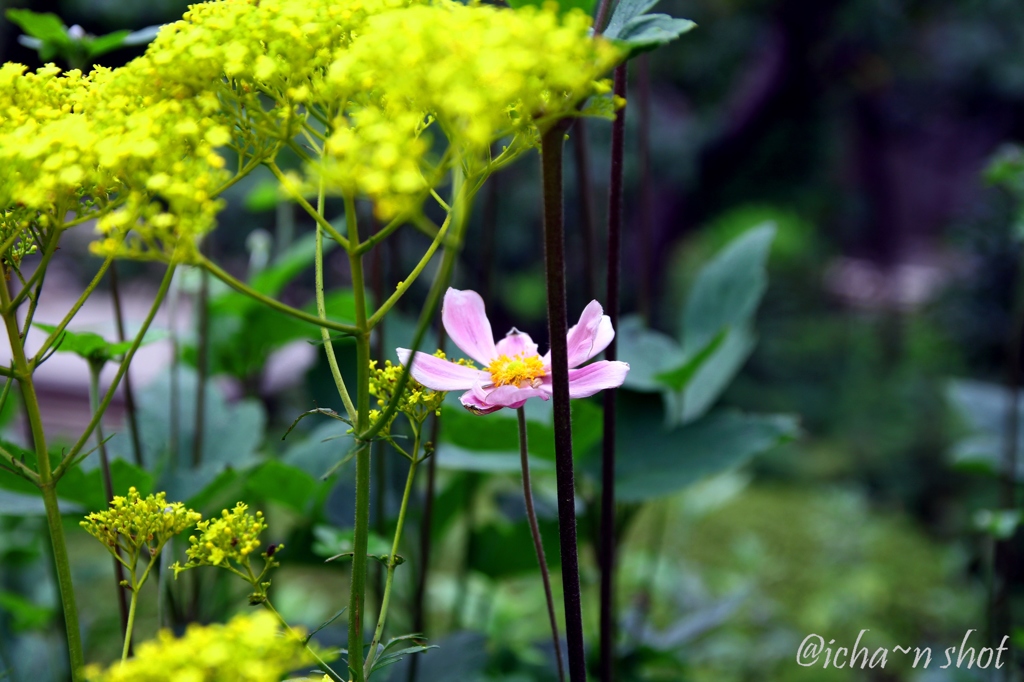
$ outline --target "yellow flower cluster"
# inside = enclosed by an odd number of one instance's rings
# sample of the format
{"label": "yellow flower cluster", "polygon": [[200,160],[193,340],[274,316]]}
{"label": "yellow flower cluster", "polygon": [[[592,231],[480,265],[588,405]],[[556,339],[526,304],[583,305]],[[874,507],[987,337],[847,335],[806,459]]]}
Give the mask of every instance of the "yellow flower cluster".
{"label": "yellow flower cluster", "polygon": [[[487,174],[491,144],[513,135],[517,152],[535,143],[539,131],[556,118],[575,115],[586,98],[610,89],[601,78],[624,54],[612,43],[590,35],[590,19],[580,11],[561,16],[554,5],[513,9],[449,0],[221,0],[194,4],[182,20],[163,28],[143,56],[120,68],[62,72],[51,64],[33,73],[14,63],[0,66],[0,239],[15,240],[29,225],[46,228],[97,216],[101,239],[92,246],[95,253],[167,260],[195,260],[197,241],[212,228],[221,205],[217,197],[231,179],[217,150],[227,148],[240,176],[288,145],[307,160],[303,191],[322,184],[327,192],[370,198],[382,219],[415,209],[451,167],[461,167],[469,174]],[[438,129],[448,141],[448,151],[437,157],[440,147],[427,135]]]}
{"label": "yellow flower cluster", "polygon": [[[406,415],[416,424],[422,424],[430,414],[438,415],[447,392],[434,391],[422,385],[410,376],[408,380],[403,394],[398,397],[398,411]],[[395,389],[404,369],[402,365],[394,365],[387,359],[383,368],[379,368],[377,361],[371,361],[370,367],[369,390],[371,395],[377,398],[377,405],[383,407],[395,399]],[[373,410],[370,415],[372,422],[380,416],[380,410]],[[460,359],[458,365],[473,366],[471,361]],[[445,353],[439,350],[434,353],[435,357],[446,359]],[[390,423],[385,427],[390,429]]]}
{"label": "yellow flower cluster", "polygon": [[313,662],[310,654],[305,651],[301,638],[281,633],[275,618],[267,612],[235,616],[229,623],[204,626],[191,625],[182,638],[175,638],[169,630],[162,630],[154,640],[144,642],[137,647],[135,656],[124,663],[116,663],[105,669],[95,665],[86,668],[85,677],[90,682],[164,682],[171,680],[194,682],[279,682],[288,672]]}
{"label": "yellow flower cluster", "polygon": [[91,513],[79,524],[111,550],[120,546],[130,554],[135,554],[132,550],[147,546],[154,555],[172,537],[200,521],[201,515],[178,502],[167,503],[166,494],[162,492],[142,498],[133,486],[126,496],[115,496],[107,510]]}
{"label": "yellow flower cluster", "polygon": [[202,565],[221,566],[229,566],[232,561],[242,565],[248,565],[249,556],[260,548],[261,544],[259,536],[266,527],[262,512],[258,511],[253,515],[248,513],[246,504],[239,502],[232,510],[222,510],[220,518],[208,519],[197,524],[198,536],[194,535],[190,537],[190,546],[187,551],[188,563],[183,567],[176,564],[175,569],[176,574],[184,569]]}
{"label": "yellow flower cluster", "polygon": [[[0,164],[6,169],[0,180],[0,204],[14,215],[2,225],[9,230],[62,225],[69,213],[100,216],[99,231],[105,236],[92,247],[99,254],[114,252],[138,258],[191,259],[196,239],[212,228],[221,203],[216,200],[217,188],[225,182],[224,161],[214,150],[231,139],[216,97],[209,93],[193,96],[176,89],[161,90],[151,61],[144,57],[116,70],[99,69],[84,77],[78,70],[62,72],[51,64],[33,73],[14,63],[0,67],[0,101],[10,102],[0,113]],[[130,242],[122,244],[128,230],[135,228]]]}

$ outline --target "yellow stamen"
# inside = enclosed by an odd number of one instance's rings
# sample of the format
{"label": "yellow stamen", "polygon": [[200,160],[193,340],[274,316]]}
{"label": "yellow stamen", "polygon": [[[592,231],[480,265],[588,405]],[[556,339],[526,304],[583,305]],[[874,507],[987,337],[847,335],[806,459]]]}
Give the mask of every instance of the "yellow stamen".
{"label": "yellow stamen", "polygon": [[506,355],[501,355],[490,363],[487,368],[491,375],[494,386],[515,385],[525,388],[524,384],[535,386],[545,374],[541,358],[536,355],[528,355],[520,353],[510,358]]}

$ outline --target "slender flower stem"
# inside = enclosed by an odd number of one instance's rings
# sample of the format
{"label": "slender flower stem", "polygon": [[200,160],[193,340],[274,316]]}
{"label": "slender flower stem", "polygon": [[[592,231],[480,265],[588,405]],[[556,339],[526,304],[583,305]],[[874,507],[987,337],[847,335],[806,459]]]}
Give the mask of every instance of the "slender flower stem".
{"label": "slender flower stem", "polygon": [[131,649],[131,643],[138,598],[139,589],[134,588],[135,578],[133,573],[132,580],[133,586],[127,622],[124,635],[124,643],[122,652],[121,661],[123,664],[127,659]]}
{"label": "slender flower stem", "polygon": [[39,485],[43,498],[66,629],[70,668],[73,682],[80,682],[83,678],[84,657],[70,565],[56,491],[57,477],[52,469],[42,423],[42,417],[32,375],[32,367],[25,353],[23,341],[16,317],[16,310],[10,305],[11,299],[6,279],[0,283],[0,307],[11,347],[14,370],[17,374],[37,461]]}
{"label": "slender flower stem", "polygon": [[[423,512],[420,522],[420,555],[419,560],[420,568],[417,578],[413,609],[413,632],[425,634],[425,607],[427,578],[429,570],[432,544],[432,534],[431,534],[436,483],[436,457],[431,457],[427,464],[427,478]],[[431,429],[429,442],[436,446],[438,440],[440,425],[440,415],[436,415],[431,418]],[[417,676],[419,657],[412,657],[408,670],[407,682],[415,682]],[[443,351],[445,347],[445,335],[443,326],[439,324],[438,348]]]}
{"label": "slender flower stem", "polygon": [[354,335],[358,334],[359,330],[357,326],[335,322],[331,320],[323,319],[287,305],[265,295],[255,290],[232,276],[210,260],[203,258],[198,264],[229,286],[239,292],[255,299],[273,309],[290,316],[317,326],[325,327],[345,334]]}
{"label": "slender flower stem", "polygon": [[[348,644],[349,658],[349,668],[353,676],[353,682],[363,682],[365,678],[362,662],[364,606],[365,600],[371,481],[370,447],[368,442],[362,442],[356,453],[356,476],[355,517],[353,539],[353,558],[350,587]],[[353,290],[356,321],[357,387],[355,428],[357,432],[368,424],[370,399],[369,390],[370,343],[368,326],[362,256],[354,252],[360,246],[354,199],[346,195],[345,200],[346,223],[348,228],[349,258]]]}
{"label": "slender flower stem", "polygon": [[323,217],[322,213],[312,206],[290,182],[274,162],[270,162],[266,165],[292,197],[315,221],[328,235],[348,251],[358,248],[358,244],[350,244],[350,240],[341,235],[335,227]]}
{"label": "slender flower stem", "polygon": [[379,308],[369,319],[368,324],[371,329],[381,322],[382,318],[410,288],[425,268],[444,239],[451,220],[451,214],[449,213],[434,239],[419,262],[405,279],[399,285],[396,290],[387,300],[380,304]]}
{"label": "slender flower stem", "polygon": [[563,147],[567,121],[555,122],[542,136],[541,149],[545,245],[544,249],[547,286],[547,307],[551,358],[557,487],[560,545],[569,670],[571,682],[586,682],[586,672],[576,526],[574,473],[572,448],[571,413],[569,393],[565,275],[563,193]]}
{"label": "slender flower stem", "polygon": [[[96,426],[97,445],[99,452],[102,477],[106,500],[108,504],[113,500],[114,494],[110,464],[104,436],[101,423]],[[123,565],[118,557],[114,557],[115,584],[121,621],[122,632],[127,632],[130,613],[125,592],[121,584],[125,578]],[[89,365],[90,373],[90,380],[89,393],[91,410],[97,410],[99,401],[99,377],[105,361],[91,361]],[[114,552],[120,552],[119,548],[114,548]]]}
{"label": "slender flower stem", "polygon": [[598,287],[598,278],[595,255],[594,213],[591,192],[590,166],[586,132],[586,120],[581,118],[575,122],[575,133],[573,137],[580,230],[583,254],[582,264],[586,289],[585,300],[595,300]]}
{"label": "slender flower stem", "polygon": [[[355,420],[356,416],[356,409],[350,396],[339,368],[329,330],[326,326],[321,326],[320,330],[329,367],[337,389],[350,421]],[[320,320],[327,320],[325,301],[324,269],[323,256],[323,230],[318,224],[315,239],[315,292],[317,313]],[[318,196],[318,211],[323,211],[325,202],[324,185],[321,180]]]}
{"label": "slender flower stem", "polygon": [[169,289],[176,267],[176,263],[171,263],[168,267],[149,312],[129,349],[125,354],[113,379],[98,407],[79,439],[73,445],[53,472],[53,480],[59,479],[63,474],[75,461],[77,456],[88,441],[114,396],[121,380],[126,373],[129,365],[140,345]]}
{"label": "slender flower stem", "polygon": [[[615,488],[616,388],[603,392],[602,490],[601,495],[599,544],[600,590],[600,682],[611,682],[614,678],[615,646],[614,578],[616,533],[615,526]],[[625,108],[618,110],[612,129],[611,166],[608,218],[607,275],[606,310],[614,329],[618,327],[620,282],[625,116]],[[626,66],[621,64],[614,72],[614,93],[623,98],[626,92]],[[614,338],[605,351],[605,360],[617,360],[616,343]]]}
{"label": "slender flower stem", "polygon": [[307,650],[320,667],[323,672],[336,682],[347,682],[324,661],[309,645],[307,640],[294,630],[273,606],[268,598],[263,603],[264,607],[272,613],[277,619],[284,629],[286,629],[290,634],[303,643]]}
{"label": "slender flower stem", "polygon": [[557,620],[548,567],[534,505],[530,475],[528,452],[527,430],[525,412],[524,408],[520,406],[517,410],[524,500],[531,533],[540,568],[543,586],[545,594],[557,666],[559,680],[563,682],[565,677],[560,638],[558,630]]}
{"label": "slender flower stem", "polygon": [[[33,358],[31,363],[33,367],[38,363],[40,358],[45,357],[47,353],[57,341],[65,329],[97,286],[113,261],[113,254],[104,260],[96,274],[62,320],[44,342]],[[4,305],[4,309],[10,306],[9,302]]]}
{"label": "slender flower stem", "polygon": [[397,554],[402,534],[409,501],[411,497],[417,466],[419,462],[420,438],[420,426],[413,426],[414,439],[410,465],[399,513],[391,550],[388,560],[386,579],[378,620],[365,665],[365,675],[369,678],[371,665],[375,658],[377,647],[381,640],[389,608],[395,570],[397,563]]}
{"label": "slender flower stem", "polygon": [[[137,466],[143,466],[142,449],[137,418],[137,412],[130,374],[126,374],[124,378],[124,386],[126,410],[128,425],[133,448],[134,461]],[[126,337],[122,307],[121,303],[118,270],[115,262],[112,262],[109,271],[111,292],[113,304],[118,342],[125,342]]]}

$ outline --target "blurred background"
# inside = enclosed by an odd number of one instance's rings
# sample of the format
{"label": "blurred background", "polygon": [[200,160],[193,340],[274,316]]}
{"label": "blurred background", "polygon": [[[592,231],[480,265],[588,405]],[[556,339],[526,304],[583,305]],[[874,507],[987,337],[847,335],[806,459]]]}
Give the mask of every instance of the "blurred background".
{"label": "blurred background", "polygon": [[[677,489],[632,503],[622,513],[619,591],[621,680],[929,680],[1015,679],[967,669],[915,670],[897,653],[885,670],[803,668],[794,659],[799,642],[812,632],[850,647],[862,629],[869,647],[957,647],[969,628],[974,646],[998,644],[1004,634],[1023,640],[1024,553],[1017,512],[1020,366],[1023,198],[1011,181],[1020,159],[1008,145],[1024,139],[1024,3],[1008,0],[664,0],[657,10],[696,21],[698,29],[631,64],[628,98],[623,312],[672,337],[699,269],[735,237],[768,220],[776,225],[764,298],[753,322],[757,343],[716,402],[744,414],[785,415],[793,426],[747,456],[709,466]],[[219,288],[206,291],[210,343],[205,459],[212,477],[270,457],[297,465],[318,485],[265,503],[273,538],[289,546],[274,584],[278,608],[290,619],[313,628],[344,604],[348,569],[321,561],[342,546],[352,503],[343,472],[337,486],[320,487],[318,476],[336,457],[341,424],[307,424],[282,441],[287,424],[314,405],[339,407],[320,348],[294,335],[267,335],[264,321],[218,315]],[[418,680],[551,680],[543,602],[516,492],[516,472],[458,463],[462,445],[439,464],[431,568],[421,626],[442,649],[422,655]],[[496,334],[515,325],[546,346],[538,164],[533,156],[499,174],[482,193],[455,285],[483,293]],[[26,500],[0,491],[0,679],[59,679],[57,605],[41,521]],[[201,279],[186,272],[160,324],[172,332],[132,366],[145,446],[154,452],[171,438],[184,450],[192,438]],[[605,289],[587,262],[602,263],[610,123],[592,119],[570,131],[566,172],[570,259],[570,318]],[[207,248],[228,270],[245,275],[312,231],[312,223],[278,198],[260,173],[235,187]],[[107,555],[82,533],[73,533],[71,550],[85,607],[90,660],[110,660],[121,646]],[[169,0],[57,0],[4,5],[52,12],[96,35],[172,21],[187,5]],[[179,589],[175,608],[145,607],[139,640],[163,624],[216,619],[246,606],[241,587],[211,575]],[[72,357],[40,374],[48,418],[70,440],[88,419],[87,370]],[[85,230],[67,241],[47,282],[55,319],[63,312],[61,292],[75,292],[95,271]],[[402,278],[423,250],[412,233],[373,256],[372,271],[385,288]],[[120,268],[129,322],[142,313],[161,271],[126,262]],[[376,521],[383,537],[405,471],[381,464]],[[39,66],[37,53],[17,43],[18,27],[0,18],[0,60]],[[382,359],[408,335],[425,283],[379,340]],[[661,413],[657,397],[636,386],[623,392],[624,418]],[[541,469],[536,481],[546,533],[554,540],[553,474]],[[593,555],[584,553],[588,627],[596,634],[597,575]],[[111,331],[110,300],[100,295],[83,313],[82,326]],[[302,306],[312,297],[312,273],[307,267],[280,294]],[[586,139],[592,196],[581,194],[574,138]],[[416,580],[405,577],[397,621],[411,630]],[[600,430],[600,411],[589,405],[575,409],[582,430]],[[141,46],[108,53],[97,61],[113,67],[142,52]],[[345,284],[345,259],[335,252],[327,264],[335,285]],[[260,504],[262,487],[247,480],[236,496]],[[340,621],[321,631],[327,643],[344,641]],[[122,430],[123,401],[108,415],[109,431]],[[687,466],[684,452],[662,452],[664,466]],[[594,479],[582,476],[581,499],[596,500]],[[18,439],[17,415],[4,416],[8,438]],[[127,454],[127,439],[119,432],[110,447]],[[168,402],[181,406],[176,423],[168,423]],[[406,662],[389,679],[412,679]],[[583,511],[580,536],[595,533]],[[464,424],[454,410],[450,437]],[[417,529],[406,535],[416,555]]]}

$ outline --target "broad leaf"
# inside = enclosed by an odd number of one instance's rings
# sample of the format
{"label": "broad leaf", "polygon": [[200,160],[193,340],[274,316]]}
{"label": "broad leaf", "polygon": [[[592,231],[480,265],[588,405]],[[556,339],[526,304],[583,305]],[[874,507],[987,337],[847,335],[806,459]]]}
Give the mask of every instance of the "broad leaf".
{"label": "broad leaf", "polygon": [[766,265],[775,231],[774,225],[767,224],[749,230],[731,243],[700,271],[688,298],[684,311],[681,339],[683,351],[689,356],[704,347],[724,329],[742,329],[748,325],[767,287]]}
{"label": "broad leaf", "polygon": [[670,429],[665,426],[652,399],[643,399],[637,396],[637,400],[622,400],[617,443],[617,497],[624,502],[641,502],[673,494],[705,478],[739,466],[754,456],[795,437],[799,430],[795,417],[784,415],[753,415],[730,411],[716,412],[686,426]]}
{"label": "broad leaf", "polygon": [[623,387],[633,390],[644,392],[660,392],[665,390],[665,385],[657,379],[658,375],[668,372],[686,362],[679,344],[675,340],[662,333],[645,328],[642,320],[637,316],[625,316],[620,322],[616,335],[618,359],[629,363],[630,368]]}
{"label": "broad leaf", "polygon": [[674,18],[664,14],[645,14],[656,5],[658,0],[619,0],[604,32],[605,37],[625,44],[630,52],[630,57],[643,52],[654,49],[675,39],[694,28],[696,24],[690,20]]}
{"label": "broad leaf", "polygon": [[274,460],[268,460],[251,472],[246,481],[246,487],[248,491],[264,499],[280,503],[301,514],[306,513],[315,499],[320,482],[307,473],[296,467]]}
{"label": "broad leaf", "polygon": [[743,329],[736,329],[729,332],[715,350],[696,368],[683,392],[666,394],[666,410],[670,423],[683,424],[690,422],[704,415],[728,386],[742,367],[754,349],[755,339],[751,333]]}

